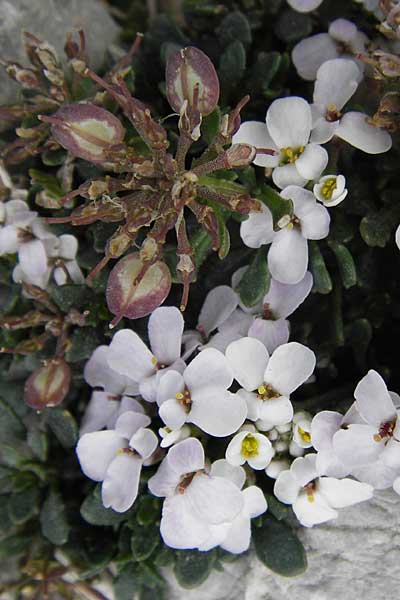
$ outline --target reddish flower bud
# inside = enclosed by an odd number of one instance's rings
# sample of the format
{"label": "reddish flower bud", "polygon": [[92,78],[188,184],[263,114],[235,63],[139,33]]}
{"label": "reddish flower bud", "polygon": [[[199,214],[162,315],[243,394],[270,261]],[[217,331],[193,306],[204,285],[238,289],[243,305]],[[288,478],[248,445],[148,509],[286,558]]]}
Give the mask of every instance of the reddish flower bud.
{"label": "reddish flower bud", "polygon": [[171,106],[176,112],[180,113],[185,100],[189,107],[199,111],[203,115],[207,115],[211,113],[217,105],[219,97],[219,82],[215,68],[209,58],[201,51],[194,47],[187,47],[171,55],[168,60],[166,70],[166,88],[168,100]]}
{"label": "reddish flower bud", "polygon": [[42,410],[47,407],[53,407],[58,405],[63,401],[69,390],[71,379],[71,371],[69,365],[61,358],[56,357],[49,360],[41,367],[32,373],[26,382],[24,392],[25,402],[31,407],[37,410]]}
{"label": "reddish flower bud", "polygon": [[95,163],[105,161],[107,157],[107,152],[114,146],[122,142],[124,135],[124,130],[118,118],[106,110],[95,105],[76,103],[62,106],[53,116],[41,116],[40,120],[51,123],[52,135],[61,146],[68,150],[74,155]]}
{"label": "reddish flower bud", "polygon": [[116,316],[111,325],[115,326],[123,316],[133,319],[139,318],[147,315],[161,305],[169,293],[171,285],[171,277],[168,267],[162,262],[147,263],[141,260],[139,253],[134,252],[119,260],[112,270],[109,276],[106,293],[107,303],[110,311]]}

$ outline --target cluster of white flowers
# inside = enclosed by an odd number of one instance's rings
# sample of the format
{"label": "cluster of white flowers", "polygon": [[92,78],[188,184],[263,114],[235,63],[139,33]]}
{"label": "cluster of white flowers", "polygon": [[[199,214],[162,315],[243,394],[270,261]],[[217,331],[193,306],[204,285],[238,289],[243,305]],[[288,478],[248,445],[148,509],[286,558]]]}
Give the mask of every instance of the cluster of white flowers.
{"label": "cluster of white flowers", "polygon": [[[84,283],[84,277],[76,261],[78,242],[75,236],[68,234],[57,236],[46,227],[37,212],[31,210],[25,200],[20,197],[13,197],[6,202],[0,204],[0,256],[18,254],[18,262],[13,270],[12,277],[17,284],[22,282],[36,286],[42,289],[46,288],[52,275],[57,284],[61,285],[70,281],[77,283]],[[17,195],[21,196],[21,189]]]}

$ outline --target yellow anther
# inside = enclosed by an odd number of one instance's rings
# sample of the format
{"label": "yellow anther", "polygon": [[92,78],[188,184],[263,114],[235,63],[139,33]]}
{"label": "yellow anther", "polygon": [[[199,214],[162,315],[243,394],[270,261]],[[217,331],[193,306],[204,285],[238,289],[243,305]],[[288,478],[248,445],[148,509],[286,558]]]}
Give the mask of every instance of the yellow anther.
{"label": "yellow anther", "polygon": [[117,454],[119,455],[123,455],[125,453],[123,448],[119,448],[121,449],[118,449]]}
{"label": "yellow anther", "polygon": [[266,387],[264,385],[260,385],[258,388],[258,392],[261,396],[262,395],[266,393]]}
{"label": "yellow anther", "polygon": [[151,360],[151,362],[153,365],[157,365],[157,361],[158,362],[156,357],[154,355]]}
{"label": "yellow anther", "polygon": [[283,148],[280,149],[281,158],[280,163],[282,165],[294,163],[304,151],[305,147],[304,146],[300,146],[296,148],[289,147]]}
{"label": "yellow anther", "polygon": [[298,431],[300,436],[305,443],[310,443],[311,441],[311,437],[310,433],[306,431],[300,427],[298,427]]}
{"label": "yellow anther", "polygon": [[314,496],[313,494],[308,494],[307,497],[308,501],[311,503],[315,501]]}
{"label": "yellow anther", "polygon": [[382,437],[378,434],[374,434],[373,438],[375,442],[379,442],[378,443],[382,441]]}
{"label": "yellow anther", "polygon": [[337,177],[333,177],[328,179],[323,183],[321,190],[321,192],[325,199],[330,200],[332,197],[334,191],[337,187]]}
{"label": "yellow anther", "polygon": [[337,111],[338,110],[336,105],[334,104],[330,104],[327,109],[329,112],[333,112],[332,113]]}
{"label": "yellow anther", "polygon": [[241,454],[246,458],[248,458],[259,455],[259,443],[257,439],[252,434],[248,434],[242,441],[241,450]]}
{"label": "yellow anther", "polygon": [[177,393],[175,397],[176,397],[177,400],[182,400],[184,398],[184,394],[182,393]]}

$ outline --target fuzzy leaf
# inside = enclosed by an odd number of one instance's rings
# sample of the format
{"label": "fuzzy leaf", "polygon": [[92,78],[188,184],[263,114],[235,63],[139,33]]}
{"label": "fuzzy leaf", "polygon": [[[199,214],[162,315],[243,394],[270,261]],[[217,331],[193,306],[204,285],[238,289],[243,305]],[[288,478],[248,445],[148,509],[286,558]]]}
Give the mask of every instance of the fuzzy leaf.
{"label": "fuzzy leaf", "polygon": [[176,554],[176,559],[174,569],[175,576],[179,584],[183,587],[187,589],[195,588],[205,581],[211,572],[215,558],[215,554],[212,552],[200,552],[196,550],[190,550],[186,551],[180,550]]}
{"label": "fuzzy leaf", "polygon": [[44,419],[61,444],[65,448],[72,448],[76,444],[78,437],[78,426],[74,418],[69,411],[58,408],[46,409],[44,412]]}
{"label": "fuzzy leaf", "polygon": [[239,284],[238,289],[242,302],[247,306],[251,307],[261,302],[263,298],[268,291],[270,283],[270,274],[268,268],[267,261],[263,249],[261,249],[256,252],[252,261],[243,276]]}
{"label": "fuzzy leaf", "polygon": [[252,535],[257,556],[261,562],[270,569],[280,575],[288,577],[298,575],[306,570],[307,566],[307,559],[304,548],[296,535],[288,525],[282,521],[279,521],[271,515],[267,515],[261,528],[254,528]]}
{"label": "fuzzy leaf", "polygon": [[312,273],[314,281],[313,290],[318,293],[323,294],[329,294],[332,290],[332,282],[323,257],[318,246],[317,242],[309,242],[309,253],[310,269]]}
{"label": "fuzzy leaf", "polygon": [[39,496],[39,491],[37,487],[31,487],[21,492],[12,495],[9,504],[9,515],[11,520],[15,525],[19,525],[29,520],[36,512],[38,508]]}
{"label": "fuzzy leaf", "polygon": [[145,526],[136,526],[132,534],[131,541],[131,548],[134,559],[138,561],[143,561],[150,557],[160,541],[159,528],[153,524]]}
{"label": "fuzzy leaf", "polygon": [[100,495],[95,491],[86,498],[81,506],[80,512],[82,517],[89,523],[93,525],[104,526],[111,526],[119,524],[121,521],[126,519],[126,514],[117,513],[110,508],[105,508],[102,503]]}
{"label": "fuzzy leaf", "polygon": [[293,202],[289,199],[288,201],[280,196],[279,193],[269,186],[264,185],[256,196],[256,197],[268,207],[272,214],[274,226],[275,228],[277,224],[282,217],[288,215],[293,216]]}
{"label": "fuzzy leaf", "polygon": [[347,247],[333,240],[328,241],[329,246],[334,253],[336,257],[339,269],[342,282],[345,289],[347,289],[357,284],[357,275],[355,263],[353,258],[350,252]]}
{"label": "fuzzy leaf", "polygon": [[61,494],[53,490],[49,494],[44,503],[40,515],[40,519],[42,534],[53,544],[57,546],[65,544],[67,542],[69,533],[69,526],[67,521],[65,505]]}

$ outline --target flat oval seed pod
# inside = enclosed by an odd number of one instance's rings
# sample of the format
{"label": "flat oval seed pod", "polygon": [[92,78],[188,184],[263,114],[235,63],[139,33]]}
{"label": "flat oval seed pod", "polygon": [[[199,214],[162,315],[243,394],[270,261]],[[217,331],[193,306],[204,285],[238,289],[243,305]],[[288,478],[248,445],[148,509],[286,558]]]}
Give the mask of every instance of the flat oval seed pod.
{"label": "flat oval seed pod", "polygon": [[70,151],[73,155],[92,162],[103,162],[106,158],[106,151],[123,141],[125,131],[119,119],[107,110],[91,104],[76,103],[62,106],[55,114],[49,117],[40,117],[43,121],[51,123],[52,135],[61,146]]}
{"label": "flat oval seed pod", "polygon": [[29,406],[37,410],[42,410],[47,407],[53,407],[58,405],[63,401],[69,390],[71,378],[71,371],[69,366],[64,359],[56,357],[47,361],[45,365],[33,372],[25,383],[24,395],[25,401]]}
{"label": "flat oval seed pod", "polygon": [[[210,59],[200,50],[194,47],[187,47],[171,55],[168,60],[166,70],[166,90],[169,103],[176,112],[180,113],[185,100],[187,101],[189,107],[197,108],[199,111],[202,115],[208,115],[213,111],[218,102],[220,89],[218,77],[215,69]],[[197,107],[194,104],[195,89],[198,88],[198,92]]]}
{"label": "flat oval seed pod", "polygon": [[115,326],[123,316],[134,319],[146,316],[163,303],[169,293],[171,285],[171,277],[170,272],[166,264],[160,261],[148,266],[140,258],[139,253],[134,252],[119,260],[110,273],[107,286],[106,297],[109,309],[116,317],[110,325]]}

